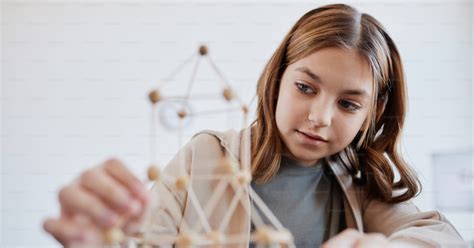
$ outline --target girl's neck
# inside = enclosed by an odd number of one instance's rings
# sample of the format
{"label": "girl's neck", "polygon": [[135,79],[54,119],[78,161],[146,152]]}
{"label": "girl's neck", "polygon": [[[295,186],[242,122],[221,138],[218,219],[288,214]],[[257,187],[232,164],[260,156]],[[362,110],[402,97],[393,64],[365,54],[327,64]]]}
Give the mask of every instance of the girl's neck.
{"label": "girl's neck", "polygon": [[301,160],[297,158],[284,146],[282,152],[282,157],[285,157],[291,160],[295,161],[300,165],[304,167],[313,167],[318,165],[321,160],[322,159],[319,159],[314,162],[306,162]]}

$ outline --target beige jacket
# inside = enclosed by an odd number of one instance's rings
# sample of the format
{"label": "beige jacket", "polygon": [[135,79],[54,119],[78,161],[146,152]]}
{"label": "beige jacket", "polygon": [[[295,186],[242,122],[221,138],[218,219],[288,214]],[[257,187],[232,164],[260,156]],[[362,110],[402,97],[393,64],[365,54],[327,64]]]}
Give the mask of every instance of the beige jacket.
{"label": "beige jacket", "polygon": [[[395,204],[389,204],[378,201],[363,198],[362,190],[353,185],[351,178],[343,167],[337,163],[331,163],[330,167],[334,173],[344,193],[344,204],[346,223],[347,227],[356,229],[362,232],[374,232],[381,233],[387,236],[391,242],[390,247],[467,247],[467,245],[451,223],[440,213],[436,211],[421,212],[411,201]],[[202,206],[208,201],[217,183],[192,180],[199,175],[217,173],[219,167],[227,153],[232,153],[241,163],[250,163],[250,148],[248,143],[243,142],[243,131],[230,130],[226,132],[203,131],[195,135],[191,141],[184,147],[166,167],[165,172],[170,175],[177,176],[183,173],[183,169],[178,165],[184,163],[186,173],[189,173],[191,187]],[[179,233],[181,217],[188,223],[195,223],[199,217],[186,193],[174,195],[177,203],[175,207],[179,209],[183,216],[170,216],[151,220],[145,225],[159,225],[169,233],[174,234]],[[244,207],[239,205],[229,221],[230,225],[224,232],[231,233],[247,233],[244,247],[248,247],[251,220]],[[210,217],[209,223],[212,228],[217,228],[233,198],[234,191],[229,187]],[[247,193],[245,204],[249,207],[250,201]]]}

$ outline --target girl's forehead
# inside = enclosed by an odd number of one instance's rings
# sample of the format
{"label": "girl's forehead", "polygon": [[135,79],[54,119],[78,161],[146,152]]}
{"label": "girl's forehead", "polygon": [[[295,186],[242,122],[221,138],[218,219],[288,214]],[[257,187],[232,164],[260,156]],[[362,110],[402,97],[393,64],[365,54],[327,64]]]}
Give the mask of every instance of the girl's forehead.
{"label": "girl's forehead", "polygon": [[367,59],[355,50],[351,49],[335,48],[331,47],[318,50],[292,64],[287,68],[293,75],[307,78],[320,84],[340,88],[356,88],[370,95],[372,91],[373,81],[372,71],[368,62]]}

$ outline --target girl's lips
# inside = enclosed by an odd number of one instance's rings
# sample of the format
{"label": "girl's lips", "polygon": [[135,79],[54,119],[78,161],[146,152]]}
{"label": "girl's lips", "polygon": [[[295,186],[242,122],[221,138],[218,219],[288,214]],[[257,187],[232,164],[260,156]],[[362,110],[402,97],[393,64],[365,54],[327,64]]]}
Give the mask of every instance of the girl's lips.
{"label": "girl's lips", "polygon": [[297,132],[309,138],[309,139],[325,142],[327,142],[327,140],[326,140],[320,136],[315,134],[311,134],[297,130]]}
{"label": "girl's lips", "polygon": [[302,145],[308,145],[312,147],[318,147],[326,144],[327,142],[327,141],[320,139],[314,137],[306,134],[300,131],[297,131],[297,137],[299,141]]}

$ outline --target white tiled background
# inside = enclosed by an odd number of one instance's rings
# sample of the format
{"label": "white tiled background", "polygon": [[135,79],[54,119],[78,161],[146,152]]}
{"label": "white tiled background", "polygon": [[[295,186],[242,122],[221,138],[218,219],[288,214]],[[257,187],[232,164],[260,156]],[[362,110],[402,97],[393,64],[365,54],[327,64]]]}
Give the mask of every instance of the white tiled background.
{"label": "white tiled background", "polygon": [[[56,247],[56,243],[42,231],[41,223],[44,218],[58,213],[56,193],[60,186],[72,180],[79,172],[112,156],[122,159],[136,173],[142,175],[149,162],[150,107],[146,98],[149,90],[194,52],[199,44],[206,43],[214,60],[245,101],[249,102],[254,94],[255,84],[264,64],[293,23],[307,11],[328,2],[232,2],[94,1],[1,1],[1,58],[0,173],[1,177],[0,247]],[[377,18],[385,25],[398,45],[406,67],[409,95],[409,111],[404,134],[404,153],[407,159],[418,171],[424,184],[424,193],[415,201],[423,209],[435,209],[432,165],[431,160],[433,154],[438,153],[472,150],[473,108],[472,104],[473,88],[473,4],[469,1],[344,1]],[[223,129],[240,127],[239,114],[226,113],[219,115],[195,119],[185,133],[186,138],[202,128]],[[447,211],[446,213],[466,239],[472,240],[474,231],[474,213],[466,211]],[[221,88],[207,63],[201,64],[195,89],[216,92]],[[160,134],[159,159],[165,163],[177,148],[176,133]],[[170,90],[183,91],[191,72],[189,65],[174,81]],[[217,103],[208,103],[214,109]]]}

